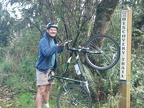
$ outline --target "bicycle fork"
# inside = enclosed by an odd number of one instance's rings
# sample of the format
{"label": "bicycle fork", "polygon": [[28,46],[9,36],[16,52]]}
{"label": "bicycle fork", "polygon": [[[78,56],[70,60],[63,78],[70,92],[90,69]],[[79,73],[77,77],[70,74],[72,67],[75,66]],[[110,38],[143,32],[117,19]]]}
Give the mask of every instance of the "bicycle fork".
{"label": "bicycle fork", "polygon": [[80,84],[90,95],[89,85],[88,80],[84,80],[86,81],[81,81]]}

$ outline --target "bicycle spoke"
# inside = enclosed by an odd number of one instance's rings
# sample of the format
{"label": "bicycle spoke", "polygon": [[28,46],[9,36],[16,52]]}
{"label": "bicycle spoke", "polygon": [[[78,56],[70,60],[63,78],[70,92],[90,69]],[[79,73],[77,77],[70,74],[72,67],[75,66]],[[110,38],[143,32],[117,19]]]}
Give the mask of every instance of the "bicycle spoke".
{"label": "bicycle spoke", "polygon": [[59,108],[90,108],[91,103],[91,99],[87,92],[82,88],[80,86],[74,85],[68,85],[70,86],[66,86],[65,91],[64,89],[60,91],[62,92],[60,92],[58,98],[58,102]]}
{"label": "bicycle spoke", "polygon": [[119,58],[119,47],[117,43],[111,38],[107,36],[103,35],[99,36],[97,36],[90,38],[90,40],[86,43],[86,47],[90,48],[89,49],[88,53],[85,54],[86,60],[88,63],[90,65],[95,68],[105,70],[103,69],[108,69],[112,67],[115,63],[116,64]]}

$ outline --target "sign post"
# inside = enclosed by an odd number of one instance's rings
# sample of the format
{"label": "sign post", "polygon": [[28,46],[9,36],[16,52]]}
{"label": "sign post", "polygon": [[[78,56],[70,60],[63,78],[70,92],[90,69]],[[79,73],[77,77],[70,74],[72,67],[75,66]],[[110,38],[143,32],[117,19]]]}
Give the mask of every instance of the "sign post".
{"label": "sign post", "polygon": [[120,91],[122,96],[120,100],[120,108],[130,108],[130,85],[131,69],[131,38],[132,32],[131,34],[132,30],[132,10],[130,8],[126,8],[121,11],[121,49],[120,66],[120,80],[121,86]]}

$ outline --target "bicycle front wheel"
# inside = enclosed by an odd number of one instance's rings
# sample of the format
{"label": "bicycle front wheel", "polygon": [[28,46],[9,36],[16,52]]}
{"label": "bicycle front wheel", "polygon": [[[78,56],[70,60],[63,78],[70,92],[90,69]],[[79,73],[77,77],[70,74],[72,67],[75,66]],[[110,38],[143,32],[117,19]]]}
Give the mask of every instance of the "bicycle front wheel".
{"label": "bicycle front wheel", "polygon": [[62,88],[58,94],[57,97],[57,104],[58,108],[91,108],[91,97],[89,93],[82,87],[80,85],[76,85],[72,84],[73,85],[68,85]]}
{"label": "bicycle front wheel", "polygon": [[112,37],[104,35],[97,35],[99,36],[94,36],[89,39],[86,43],[85,47],[89,48],[88,52],[85,53],[85,57],[88,64],[92,67],[99,70],[104,70],[112,68],[118,61],[120,57],[120,48],[118,44]]}

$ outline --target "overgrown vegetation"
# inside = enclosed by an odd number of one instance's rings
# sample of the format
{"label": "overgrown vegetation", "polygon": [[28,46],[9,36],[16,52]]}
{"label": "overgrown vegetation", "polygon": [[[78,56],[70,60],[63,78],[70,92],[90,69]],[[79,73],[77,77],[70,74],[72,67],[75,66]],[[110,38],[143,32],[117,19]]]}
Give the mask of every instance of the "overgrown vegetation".
{"label": "overgrown vegetation", "polygon": [[[0,40],[0,46],[6,46],[4,47],[0,47],[0,100],[0,107],[9,108],[35,108],[35,97],[36,93],[35,74],[35,63],[37,58],[38,42],[44,29],[43,27],[48,21],[60,19],[59,24],[60,28],[59,30],[59,34],[64,41],[66,38],[66,31],[64,28],[64,24],[69,25],[68,28],[69,38],[73,39],[77,34],[78,28],[82,23],[79,16],[79,13],[83,7],[78,6],[78,4],[74,4],[69,0],[63,4],[58,0],[58,1],[55,5],[50,3],[38,1],[32,4],[28,1],[22,0],[23,5],[27,5],[31,4],[32,7],[29,9],[23,9],[23,19],[19,20],[15,20],[8,17],[6,21],[15,21],[15,24],[9,22],[7,26],[3,17],[6,17],[2,11],[1,11],[0,15],[3,16],[0,20],[5,22],[5,26],[9,29],[8,33],[10,38],[6,41],[4,41],[8,44],[1,45],[2,43]],[[133,4],[133,22],[132,45],[132,54],[131,85],[131,108],[140,108],[144,107],[144,79],[143,81],[144,73],[144,32],[143,26],[144,24],[142,18],[144,12],[144,8],[139,4]],[[110,69],[105,71],[100,71],[96,70],[86,67],[86,70],[92,80],[92,84],[91,88],[93,101],[93,108],[118,108],[121,95],[119,91],[119,86],[115,88],[119,82],[119,62],[117,65]],[[112,17],[109,25],[107,30],[107,34],[114,37],[120,45],[120,7],[118,6],[115,11]],[[80,36],[78,43],[82,44],[86,41],[84,39],[89,38],[89,33],[93,29],[86,25],[81,29]],[[56,108],[56,97],[57,93],[60,88],[60,84],[57,80],[53,88],[53,91],[51,95],[51,101],[50,99],[51,108]],[[66,61],[66,57],[70,54],[66,51],[59,56],[59,66],[56,73],[60,74],[63,70],[65,65],[64,64]],[[65,6],[65,4],[69,6],[73,9],[74,13],[70,13]],[[73,67],[69,67],[71,68],[70,76],[74,76],[73,73]],[[88,21],[92,22],[87,24],[93,25],[94,21],[93,19]],[[58,11],[54,10],[57,6],[61,6]],[[6,35],[1,32],[0,33],[1,38]],[[58,14],[61,10],[64,14]],[[53,14],[49,12],[54,11],[56,12]],[[49,14],[51,14],[52,18],[49,18]],[[31,16],[35,13],[38,15]],[[93,15],[94,7],[91,15]],[[1,31],[5,28],[0,28]],[[75,6],[78,8],[73,8]],[[42,14],[45,13],[47,12],[47,14]],[[39,4],[42,3],[43,5]],[[43,4],[44,3],[48,5]]]}

